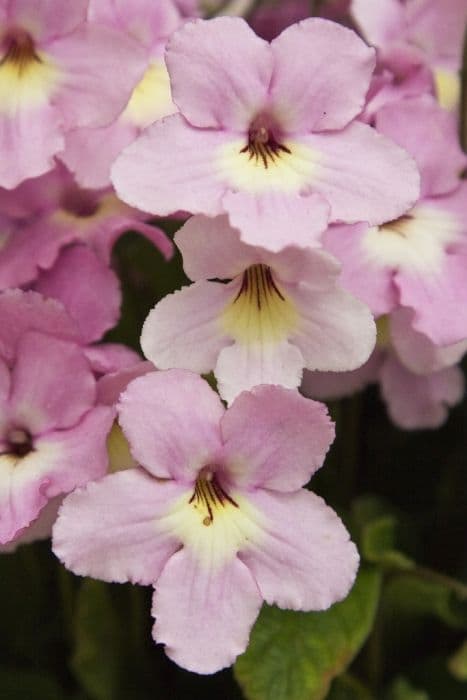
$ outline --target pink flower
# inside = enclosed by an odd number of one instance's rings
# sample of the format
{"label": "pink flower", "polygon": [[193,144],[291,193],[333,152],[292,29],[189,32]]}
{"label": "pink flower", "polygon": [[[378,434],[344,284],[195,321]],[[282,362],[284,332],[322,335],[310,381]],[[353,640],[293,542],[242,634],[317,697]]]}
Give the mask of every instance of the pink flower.
{"label": "pink flower", "polygon": [[440,109],[429,97],[409,100],[387,106],[378,113],[376,123],[378,129],[389,136],[413,154],[421,173],[421,198],[404,216],[379,226],[364,224],[331,227],[325,235],[324,246],[343,262],[342,285],[366,303],[377,317],[403,306],[413,311],[413,328],[426,335],[437,345],[451,345],[467,338],[467,315],[461,311],[467,304],[467,185],[458,178],[467,161],[458,144],[456,125],[452,115]]}
{"label": "pink flower", "polygon": [[17,290],[0,294],[0,543],[5,544],[21,535],[22,531],[35,519],[50,500],[104,474],[107,464],[105,441],[115,413],[110,407],[96,406],[96,390],[94,376],[80,344],[74,339],[75,327],[60,305],[33,292],[23,293]]}
{"label": "pink flower", "polygon": [[64,148],[64,134],[72,128],[104,126],[114,120],[124,108],[133,88],[144,71],[144,58],[137,44],[124,34],[108,27],[86,21],[88,0],[76,0],[65,4],[60,0],[0,0],[0,186],[13,189],[23,180],[43,174],[54,166],[53,156]]}
{"label": "pink flower", "polygon": [[87,127],[75,129],[67,133],[65,140],[65,152],[59,156],[75,175],[80,185],[87,188],[101,188],[110,186],[110,167],[123,148],[135,140],[144,128],[156,120],[177,110],[171,99],[169,79],[163,56],[166,40],[181,25],[182,19],[173,0],[134,0],[130,1],[90,0],[89,9],[90,19],[124,33],[136,41],[145,57],[145,73],[134,89],[128,104],[118,119],[108,125],[99,128]]}
{"label": "pink flower", "polygon": [[238,231],[230,227],[226,216],[211,219],[197,215],[191,218],[176,235],[175,240],[183,255],[185,272],[196,283],[160,300],[145,322],[141,338],[143,352],[159,369],[186,368],[202,374],[214,370],[222,397],[230,402],[242,391],[259,384],[279,384],[291,388],[299,386],[303,368],[337,370],[355,369],[366,361],[375,344],[375,329],[370,310],[337,286],[339,264],[322,250],[284,248],[279,254],[241,242]]}
{"label": "pink flower", "polygon": [[57,166],[54,170],[41,177],[25,181],[14,191],[0,190],[0,210],[5,218],[0,245],[0,290],[34,283],[41,271],[48,270],[55,264],[61,250],[70,243],[81,242],[91,247],[108,267],[110,262],[111,250],[118,237],[127,231],[134,230],[143,234],[157,246],[167,258],[172,254],[172,244],[161,228],[144,223],[149,217],[119,201],[111,188],[100,190],[87,190],[79,188],[65,166]]}
{"label": "pink flower", "polygon": [[461,63],[463,36],[467,19],[467,5],[464,0],[385,0],[352,0],[352,12],[354,19],[368,41],[378,48],[382,60],[394,63],[400,56],[411,54],[414,62],[423,63],[434,71],[437,95],[442,106],[451,109],[458,105],[460,90],[459,70]]}
{"label": "pink flower", "polygon": [[270,44],[258,38],[241,18],[221,17],[213,20],[188,22],[170,38],[166,54],[173,99],[181,112],[153,124],[117,158],[112,179],[122,199],[147,211],[164,215],[180,210],[212,216],[226,213],[245,241],[258,243],[258,231],[262,231],[261,245],[276,252],[283,246],[284,230],[288,232],[288,244],[303,247],[313,244],[326,228],[328,220],[352,222],[366,220],[375,224],[401,215],[418,197],[418,174],[410,156],[365,124],[352,121],[362,109],[374,66],[374,53],[351,31],[324,19],[310,19],[288,28]]}
{"label": "pink flower", "polygon": [[122,396],[119,409],[120,421],[140,468],[121,471],[75,492],[64,501],[53,534],[53,551],[73,572],[110,581],[155,584],[153,607],[155,641],[165,644],[167,655],[180,665],[197,673],[211,673],[229,665],[246,648],[250,629],[263,601],[298,610],[324,610],[349,593],[358,565],[358,554],[338,516],[319,498],[302,487],[321,465],[335,432],[324,407],[282,387],[257,387],[252,393],[243,393],[226,412],[217,396],[199,376],[180,370],[152,373],[134,380]]}
{"label": "pink flower", "polygon": [[322,400],[334,399],[350,395],[370,384],[379,384],[381,395],[393,424],[406,430],[439,428],[448,418],[448,409],[461,401],[464,394],[464,381],[461,369],[456,365],[467,350],[467,341],[442,348],[435,346],[426,336],[413,330],[409,310],[400,310],[378,320],[378,345],[367,363],[356,371],[345,373],[305,372],[302,387],[303,394]]}

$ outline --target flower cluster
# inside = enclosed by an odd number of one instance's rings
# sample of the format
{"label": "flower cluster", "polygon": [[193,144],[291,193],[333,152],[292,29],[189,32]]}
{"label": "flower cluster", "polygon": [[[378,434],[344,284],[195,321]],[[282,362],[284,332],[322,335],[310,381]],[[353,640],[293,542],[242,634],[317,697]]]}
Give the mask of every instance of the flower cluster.
{"label": "flower cluster", "polygon": [[[255,11],[249,24],[239,16],[204,19],[199,3],[173,0],[0,0],[0,465],[0,542],[5,549],[53,531],[53,551],[73,573],[154,586],[154,637],[183,668],[209,674],[232,663],[244,649],[262,601],[297,610],[322,610],[348,595],[358,569],[358,554],[337,514],[305,487],[334,439],[334,428],[320,399],[344,395],[377,381],[393,421],[404,428],[438,427],[464,391],[458,363],[467,348],[467,185],[461,179],[467,160],[458,143],[458,72],[465,1],[443,0],[444,36],[437,33],[440,2],[411,0],[332,2],[323,17],[307,17],[309,3],[286,0],[278,10]],[[121,289],[110,255],[116,239],[129,229],[141,233],[169,259],[174,249],[159,220],[169,216],[181,222],[174,241],[191,284],[159,300],[143,324],[141,345],[146,361],[127,347],[102,340],[120,317]],[[218,394],[199,375],[213,372]]]}

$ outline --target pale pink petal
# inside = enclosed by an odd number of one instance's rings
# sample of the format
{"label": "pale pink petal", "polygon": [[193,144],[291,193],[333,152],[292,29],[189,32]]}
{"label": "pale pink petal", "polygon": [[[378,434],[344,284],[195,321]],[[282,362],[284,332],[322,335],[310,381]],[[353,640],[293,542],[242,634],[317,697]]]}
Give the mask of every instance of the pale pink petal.
{"label": "pale pink petal", "polygon": [[316,167],[309,181],[313,190],[323,195],[328,201],[331,207],[331,221],[340,221],[348,223],[363,221],[373,224],[380,224],[397,218],[407,211],[417,200],[419,195],[419,174],[414,161],[408,153],[367,125],[358,122],[354,122],[338,133],[325,133],[300,136],[300,142],[309,147],[315,154]]}
{"label": "pale pink petal", "polygon": [[64,148],[64,142],[63,137],[60,131],[61,122],[58,114],[50,105],[44,104],[39,108],[31,108],[21,102],[21,94],[19,93],[14,112],[0,112],[0,186],[11,190],[28,178],[33,178],[49,171],[54,167],[54,156]]}
{"label": "pale pink petal", "polygon": [[393,269],[388,265],[375,264],[363,244],[363,240],[367,234],[369,228],[366,223],[351,225],[333,225],[324,233],[323,244],[328,251],[341,261],[342,267],[339,279],[339,284],[369,306],[375,316],[379,316],[388,313],[398,305],[398,293],[393,281],[394,273]]}
{"label": "pale pink petal", "polygon": [[405,367],[416,374],[426,374],[434,372],[458,363],[467,351],[467,339],[454,344],[440,347],[436,345],[425,335],[416,331],[412,326],[413,314],[410,310],[402,308],[392,313],[390,324],[391,341],[400,360]]}
{"label": "pale pink petal", "polygon": [[459,143],[457,119],[454,115],[440,108],[435,100],[428,96],[406,99],[386,106],[376,114],[376,128],[406,150],[414,157],[421,175],[421,196],[433,196],[450,192],[458,187],[460,175],[467,165],[467,157],[463,152]]}
{"label": "pale pink petal", "polygon": [[97,403],[112,406],[116,404],[121,394],[132,380],[138,377],[154,371],[156,369],[152,363],[148,361],[138,361],[127,367],[107,374],[99,379],[97,383]]}
{"label": "pale pink petal", "polygon": [[412,269],[396,273],[396,283],[400,293],[400,303],[414,311],[413,325],[414,329],[428,336],[437,345],[451,345],[467,339],[467,315],[464,311],[467,307],[467,250],[445,255],[439,269],[431,271]]}
{"label": "pale pink petal", "polygon": [[273,108],[282,129],[289,133],[338,129],[342,128],[361,112],[365,103],[365,97],[375,65],[375,51],[367,46],[354,32],[333,22],[317,18],[310,18],[286,29],[271,45],[275,61],[275,66],[270,91]]}
{"label": "pale pink petal", "polygon": [[381,377],[381,392],[391,419],[398,426],[406,430],[439,428],[446,420],[448,415],[448,408],[457,404],[462,400],[464,393],[464,381],[462,371],[457,367],[450,367],[428,375],[418,375],[412,373],[401,365],[396,358],[392,357],[388,359],[382,370]]}
{"label": "pale pink petal", "polygon": [[241,241],[239,231],[231,227],[227,215],[219,216],[213,218],[200,215],[191,217],[176,233],[174,240],[182,255],[184,271],[191,280],[224,279],[232,279],[242,273],[250,265],[260,262],[258,249],[252,247]]}
{"label": "pale pink petal", "polygon": [[152,613],[155,618],[153,635],[156,642],[164,644],[166,654],[179,665],[193,672],[209,674],[231,665],[247,647],[250,630],[259,612],[262,600],[254,580],[247,568],[238,558],[234,558],[219,569],[203,566],[184,548],[171,557],[156,584]]}
{"label": "pale pink petal", "polygon": [[377,46],[382,46],[394,39],[403,37],[406,28],[405,9],[403,4],[398,0],[379,0],[376,2],[373,0],[352,0],[351,10],[353,18],[367,40],[371,43]]}
{"label": "pale pink petal", "polygon": [[171,37],[166,52],[166,61],[170,76],[173,99],[186,119],[195,126],[247,131],[251,121],[265,105],[273,69],[273,57],[269,45],[263,40],[256,36],[242,18],[220,17],[210,21],[198,20],[187,23]]}
{"label": "pale pink petal", "polygon": [[118,116],[126,105],[134,87],[142,76],[146,67],[145,51],[137,43],[124,34],[105,26],[86,24],[71,34],[53,41],[47,48],[49,54],[57,63],[63,72],[60,88],[54,98],[54,104],[60,111],[66,129],[88,126],[98,127],[107,125]]}
{"label": "pale pink petal", "polygon": [[306,284],[299,285],[284,285],[285,291],[294,304],[299,314],[298,328],[290,337],[290,341],[300,349],[304,362],[304,367],[311,370],[334,371],[345,371],[357,368],[367,361],[374,347],[376,339],[376,330],[372,314],[366,305],[338,287],[329,290],[319,291],[308,288]]}
{"label": "pale pink petal", "polygon": [[54,298],[62,303],[73,320],[77,323],[83,344],[87,344],[101,339],[105,332],[115,326],[119,318],[121,298],[120,285],[116,274],[99,259],[87,246],[74,246],[65,249],[58,258],[53,268],[41,274],[35,284],[35,289],[46,297]]}
{"label": "pale pink petal", "polygon": [[278,342],[236,343],[225,348],[220,352],[214,372],[218,383],[218,389],[222,398],[229,404],[243,391],[247,391],[259,384],[272,384],[279,385],[292,389],[297,388],[301,381],[304,362],[302,354],[298,348],[285,340]]}
{"label": "pale pink petal", "polygon": [[3,321],[0,325],[0,354],[8,363],[12,364],[16,356],[18,344],[27,330],[35,330],[64,339],[78,341],[79,337],[76,327],[61,304],[55,300],[45,299],[39,294],[32,291],[24,292],[20,290],[10,290],[0,294],[0,317]]}
{"label": "pale pink petal", "polygon": [[57,518],[59,508],[63,500],[63,496],[58,496],[48,502],[40,512],[37,518],[28,526],[22,531],[10,542],[6,545],[0,546],[0,552],[14,552],[19,546],[37,541],[51,538],[52,528]]}
{"label": "pale pink petal", "polygon": [[254,577],[264,600],[279,607],[305,611],[326,609],[346,596],[352,587],[358,569],[359,557],[355,545],[350,541],[348,532],[335,512],[325,504],[323,500],[311,492],[302,489],[294,493],[280,493],[263,490],[249,493],[250,502],[261,511],[267,520],[263,525],[263,536],[249,542],[249,546],[239,554],[240,559],[244,562]]}
{"label": "pale pink petal", "polygon": [[273,191],[262,194],[251,194],[247,192],[234,192],[230,191],[223,196],[223,205],[229,216],[230,223],[241,232],[241,239],[251,245],[261,246],[271,251],[278,252],[288,245],[295,245],[302,248],[318,246],[322,235],[328,224],[330,211],[328,202],[322,196],[315,194],[304,196]]}
{"label": "pale pink petal", "polygon": [[14,462],[7,456],[0,457],[3,461],[0,480],[0,542],[5,543],[12,539],[35,519],[48,500],[53,498],[104,474],[107,466],[106,438],[114,417],[114,411],[106,407],[101,407],[90,410],[77,426],[65,431],[59,430],[34,440],[34,451]]}
{"label": "pale pink petal", "polygon": [[324,405],[305,398],[295,391],[276,386],[260,386],[239,395],[222,418],[221,429],[225,448],[226,470],[229,479],[236,487],[248,489],[259,487],[281,491],[295,491],[308,482],[313,473],[322,466],[326,454],[335,436],[334,426]]}
{"label": "pale pink petal", "polygon": [[214,463],[221,447],[219,422],[224,412],[223,406],[218,396],[203,379],[191,372],[183,370],[172,370],[164,372],[154,372],[138,378],[131,382],[121,397],[118,408],[120,424],[130,444],[133,457],[155,476],[163,478],[171,477],[191,484],[203,466]]}
{"label": "pale pink petal", "polygon": [[445,0],[441,3],[436,0],[413,0],[407,4],[407,17],[411,41],[418,45],[429,55],[431,59],[446,63],[456,70],[460,67],[463,41],[467,19],[467,6],[464,0]]}
{"label": "pale pink petal", "polygon": [[350,396],[362,390],[367,386],[378,382],[379,373],[385,356],[383,352],[378,348],[376,348],[366,363],[359,368],[350,372],[316,372],[305,370],[301,387],[301,392],[306,396],[319,400],[332,400]]}
{"label": "pale pink petal", "polygon": [[130,368],[141,361],[141,356],[136,352],[127,346],[119,343],[106,343],[95,345],[91,345],[83,348],[84,353],[95,375],[104,375],[116,372]]}
{"label": "pale pink petal", "polygon": [[82,128],[69,131],[65,137],[64,152],[59,155],[60,160],[66,165],[75,176],[77,181],[82,187],[98,189],[110,186],[110,174],[111,166],[123,149],[138,137],[138,129],[131,124],[118,120],[109,125],[98,128]]}
{"label": "pale pink petal", "polygon": [[220,161],[216,152],[226,141],[226,135],[220,131],[194,129],[179,115],[173,115],[162,120],[149,127],[136,141],[126,148],[116,161],[112,169],[111,178],[119,197],[128,203],[144,211],[163,216],[181,210],[213,216],[222,213],[221,197],[228,188],[223,184]]}
{"label": "pale pink petal", "polygon": [[32,3],[28,0],[9,0],[9,19],[12,24],[29,32],[39,42],[47,41],[52,38],[70,33],[80,24],[86,20],[88,0],[74,0],[70,3],[65,3],[61,0],[36,0]]}
{"label": "pale pink petal", "polygon": [[93,375],[80,347],[71,342],[51,337],[35,331],[29,331],[24,334],[17,346],[17,355],[12,374],[12,388],[10,398],[10,409],[19,428],[26,429],[33,435],[43,433],[47,430],[69,428],[75,424],[94,403],[96,390]]}
{"label": "pale pink petal", "polygon": [[126,0],[90,0],[88,13],[89,19],[127,32],[139,42],[148,48],[152,48],[154,44],[160,42],[165,37],[169,37],[180,25],[181,17],[173,0],[131,0],[131,4]]}
{"label": "pale pink petal", "polygon": [[168,559],[180,546],[179,541],[161,527],[158,522],[173,506],[173,500],[181,497],[185,490],[174,482],[156,480],[140,469],[129,469],[106,477],[74,492],[65,499],[53,530],[53,551],[66,567],[75,573],[113,582],[130,582],[148,585],[156,581]]}
{"label": "pale pink petal", "polygon": [[231,340],[222,327],[221,317],[224,311],[235,297],[238,290],[238,283],[226,284],[213,282],[201,281],[193,284],[163,298],[149,314],[144,324],[141,337],[141,345],[144,355],[160,369],[181,368],[200,373],[207,373],[214,369],[219,353]]}

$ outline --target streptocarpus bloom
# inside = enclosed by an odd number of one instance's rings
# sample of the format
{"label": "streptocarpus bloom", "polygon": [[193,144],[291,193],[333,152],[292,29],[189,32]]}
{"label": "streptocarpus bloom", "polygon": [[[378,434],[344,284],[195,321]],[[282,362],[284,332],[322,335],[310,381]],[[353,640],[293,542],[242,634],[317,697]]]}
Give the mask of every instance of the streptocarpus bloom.
{"label": "streptocarpus bloom", "polygon": [[161,229],[147,223],[148,215],[127,206],[117,198],[111,188],[100,190],[87,190],[79,187],[64,166],[57,166],[54,170],[41,177],[25,181],[14,191],[0,190],[0,212],[4,215],[3,228],[0,232],[0,289],[23,286],[34,282],[42,271],[51,269],[63,248],[71,243],[80,242],[90,246],[108,266],[114,242],[125,232],[131,230],[139,232],[153,242],[167,259],[172,253],[172,243]]}
{"label": "streptocarpus bloom", "polygon": [[112,27],[128,35],[137,42],[145,56],[145,73],[134,89],[128,104],[120,116],[108,126],[97,128],[88,127],[75,129],[67,133],[65,139],[65,151],[59,157],[71,169],[82,188],[101,188],[110,186],[110,167],[123,148],[135,140],[145,127],[162,117],[177,111],[171,99],[170,84],[164,60],[164,50],[167,39],[181,24],[182,19],[173,0],[113,0],[89,0],[89,17],[92,21]]}
{"label": "streptocarpus bloom", "polygon": [[124,34],[113,29],[86,21],[88,0],[76,0],[64,4],[62,0],[0,0],[0,185],[11,189],[27,178],[35,177],[50,170],[54,164],[54,157],[64,146],[63,136],[69,129],[81,126],[100,126],[110,123],[124,109],[132,90],[144,71],[144,58],[137,44]]}
{"label": "streptocarpus bloom", "polygon": [[[227,216],[213,218],[194,216],[176,234],[175,240],[183,255],[185,272],[196,283],[160,300],[145,322],[141,338],[142,351],[159,369],[184,368],[203,373],[214,370],[222,397],[230,402],[238,393],[259,384],[279,384],[291,388],[299,386],[303,368],[330,370],[354,369],[364,363],[374,347],[375,329],[370,310],[338,286],[339,263],[323,250],[287,248],[278,253],[243,243],[237,231],[229,226]],[[216,280],[230,280],[227,284]]]}
{"label": "streptocarpus bloom", "polygon": [[115,413],[111,407],[96,405],[96,390],[94,376],[81,346],[73,340],[74,327],[58,303],[44,299],[34,292],[24,293],[16,291],[0,294],[0,543],[4,544],[18,537],[50,500],[105,473],[107,460],[105,442]]}
{"label": "streptocarpus bloom", "polygon": [[155,640],[165,645],[166,654],[181,666],[199,673],[211,673],[231,664],[247,647],[249,632],[263,601],[298,610],[323,610],[347,595],[356,574],[359,556],[338,516],[319,498],[302,487],[321,465],[335,433],[325,407],[282,387],[258,387],[240,396],[226,412],[218,396],[197,375],[181,370],[150,373],[133,381],[122,396],[119,408],[120,422],[140,467],[109,475],[66,498],[54,528],[52,549],[73,572],[109,581],[155,585],[153,607]]}
{"label": "streptocarpus bloom", "polygon": [[400,218],[376,227],[363,223],[352,226],[331,226],[324,236],[324,246],[342,262],[342,285],[369,305],[376,317],[388,313],[402,306],[413,310],[413,328],[426,335],[437,345],[451,345],[467,338],[467,314],[462,312],[467,304],[467,185],[459,177],[467,161],[459,146],[455,121],[452,115],[439,107],[432,98],[426,97],[404,101],[384,107],[377,115],[376,127],[404,146],[415,158],[421,173],[421,196],[418,202]]}
{"label": "streptocarpus bloom", "polygon": [[212,20],[187,22],[169,41],[166,54],[173,99],[181,112],[153,124],[119,156],[112,170],[112,179],[120,198],[146,211],[163,215],[181,210],[212,216],[228,213],[231,224],[240,230],[243,240],[277,251],[286,245],[308,246],[318,239],[330,221],[369,221],[375,224],[402,215],[418,196],[418,173],[410,155],[368,126],[354,120],[362,109],[374,66],[374,52],[351,31],[327,20],[313,18],[291,26],[269,44],[255,35],[242,18],[222,17]]}
{"label": "streptocarpus bloom", "polygon": [[347,373],[305,372],[301,389],[305,395],[322,400],[329,400],[351,395],[370,384],[379,384],[380,392],[392,422],[399,427],[408,430],[438,428],[446,421],[449,409],[461,401],[464,393],[464,380],[462,370],[455,365],[467,351],[467,341],[442,348],[435,346],[426,336],[413,330],[409,310],[400,310],[378,320],[378,344],[368,362],[359,369]]}
{"label": "streptocarpus bloom", "polygon": [[463,0],[384,0],[352,0],[352,12],[354,19],[368,41],[378,48],[381,60],[394,65],[401,59],[411,54],[415,63],[427,65],[434,73],[437,95],[441,105],[449,110],[458,105],[460,90],[460,72],[463,39],[467,18],[467,3]]}

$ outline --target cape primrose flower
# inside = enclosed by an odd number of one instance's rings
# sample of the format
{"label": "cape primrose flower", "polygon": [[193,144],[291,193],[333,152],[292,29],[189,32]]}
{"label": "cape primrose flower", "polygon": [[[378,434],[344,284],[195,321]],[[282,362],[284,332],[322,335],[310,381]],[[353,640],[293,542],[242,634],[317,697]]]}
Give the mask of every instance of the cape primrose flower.
{"label": "cape primrose flower", "polygon": [[45,173],[54,166],[54,156],[64,148],[64,133],[73,128],[88,126],[102,126],[114,120],[125,107],[133,89],[144,71],[144,58],[137,44],[122,32],[86,20],[88,0],[75,0],[66,4],[59,0],[0,0],[0,185],[12,189],[25,179]]}
{"label": "cape primrose flower", "polygon": [[354,369],[367,360],[375,344],[375,327],[371,313],[367,307],[338,286],[339,264],[325,250],[286,248],[277,253],[241,242],[238,231],[229,226],[226,215],[213,219],[196,215],[190,219],[176,235],[176,242],[183,254],[185,271],[196,283],[160,300],[144,324],[141,340],[143,352],[159,369],[185,368],[202,374],[214,370],[222,397],[230,402],[238,393],[259,384],[280,384],[292,389],[299,385],[303,368],[340,371]]}
{"label": "cape primrose flower", "polygon": [[181,666],[200,673],[211,673],[229,665],[247,646],[250,631],[263,601],[298,610],[323,610],[347,595],[358,568],[358,553],[339,517],[318,497],[302,487],[320,466],[335,434],[324,406],[281,387],[263,386],[242,394],[226,412],[216,393],[200,377],[183,369],[149,373],[132,381],[121,398],[119,409],[120,423],[140,467],[115,473],[74,492],[64,502],[53,531],[53,548],[58,557],[75,573],[109,581],[154,584],[153,614],[156,620],[153,633],[156,641],[165,644],[167,655]]}
{"label": "cape primrose flower", "polygon": [[261,244],[275,251],[290,243],[305,247],[322,234],[329,220],[350,222],[365,220],[375,224],[401,215],[418,196],[418,172],[409,154],[363,123],[352,121],[362,110],[375,63],[374,52],[354,32],[324,19],[311,18],[288,28],[270,44],[258,37],[241,18],[224,17],[188,22],[169,40],[166,56],[173,100],[181,112],[156,122],[119,156],[113,168],[113,181],[120,198],[149,212],[165,215],[181,210],[212,216],[227,213],[246,241],[257,243],[258,231],[262,232]]}

